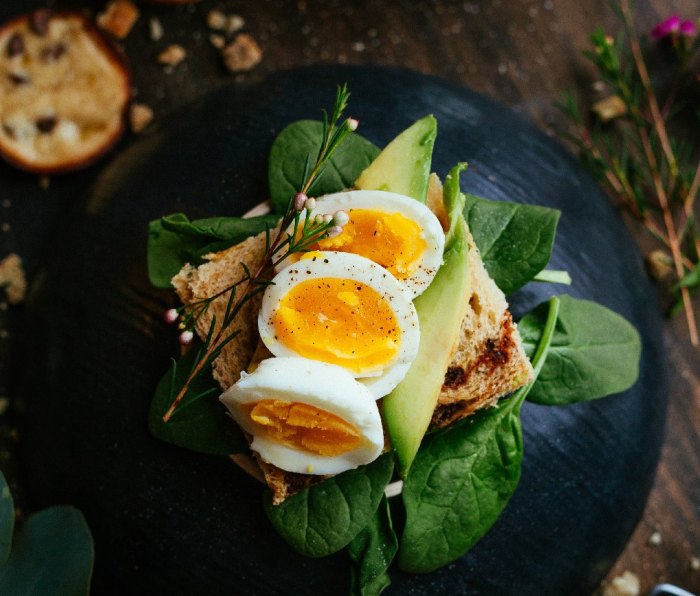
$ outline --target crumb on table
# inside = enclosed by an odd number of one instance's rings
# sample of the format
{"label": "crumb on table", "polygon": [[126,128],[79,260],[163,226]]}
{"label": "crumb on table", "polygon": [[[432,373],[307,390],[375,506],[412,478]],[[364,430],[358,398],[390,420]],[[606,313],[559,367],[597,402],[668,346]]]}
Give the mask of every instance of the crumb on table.
{"label": "crumb on table", "polygon": [[97,22],[100,28],[110,33],[118,39],[122,39],[128,36],[139,16],[139,9],[129,0],[114,0],[107,5],[104,12],[100,13],[97,17]]}
{"label": "crumb on table", "polygon": [[27,284],[21,258],[16,253],[11,253],[0,261],[0,287],[4,287],[6,292],[7,300],[10,304],[19,304],[24,300],[27,288]]}

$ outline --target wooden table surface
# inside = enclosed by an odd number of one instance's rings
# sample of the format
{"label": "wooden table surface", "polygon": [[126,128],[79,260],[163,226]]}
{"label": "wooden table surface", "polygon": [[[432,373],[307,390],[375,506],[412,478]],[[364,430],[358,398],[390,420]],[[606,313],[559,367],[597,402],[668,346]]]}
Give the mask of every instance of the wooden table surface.
{"label": "wooden table surface", "polygon": [[[379,0],[351,2],[313,0],[273,1],[204,0],[198,4],[185,6],[141,5],[142,16],[124,43],[128,58],[139,63],[134,82],[138,100],[154,108],[156,122],[205,91],[226,82],[247,83],[276,70],[322,62],[393,65],[436,75],[483,93],[521,112],[549,135],[558,136],[567,124],[552,103],[566,90],[573,89],[586,101],[595,98],[593,72],[579,53],[588,47],[588,36],[598,24],[611,34],[618,30],[618,21],[604,0],[545,0],[397,1]],[[644,516],[607,579],[629,570],[639,577],[643,594],[660,582],[672,582],[692,592],[700,593],[700,528],[700,352],[690,346],[682,317],[665,324],[665,338],[670,370],[670,393],[666,438],[656,479]],[[245,74],[228,74],[207,37],[206,14],[214,8],[245,18],[244,30],[258,42],[264,54],[260,65]],[[645,33],[657,22],[675,12],[689,19],[700,16],[698,0],[638,0],[636,4],[637,28]],[[168,74],[154,58],[169,43],[178,43],[188,51],[187,59]],[[21,0],[0,6],[0,17],[5,18],[32,4]],[[155,16],[161,21],[165,33],[159,42],[149,37],[149,18]],[[96,12],[103,4],[67,0],[54,2],[58,6],[83,7]],[[0,243],[6,252],[20,242],[11,230]],[[641,237],[642,252],[651,246]],[[658,532],[659,545],[649,539]]]}

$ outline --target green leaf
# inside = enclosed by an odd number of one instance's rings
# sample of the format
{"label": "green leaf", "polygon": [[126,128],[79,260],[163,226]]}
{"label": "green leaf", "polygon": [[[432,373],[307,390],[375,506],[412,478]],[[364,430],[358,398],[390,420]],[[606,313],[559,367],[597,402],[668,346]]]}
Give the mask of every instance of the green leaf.
{"label": "green leaf", "polygon": [[0,472],[0,566],[6,562],[10,554],[12,543],[15,517],[14,510],[14,503],[9,486],[1,470]]}
{"label": "green leaf", "polygon": [[181,403],[167,423],[162,420],[175,396],[185,381],[193,365],[197,353],[197,349],[192,349],[178,361],[173,363],[156,388],[149,412],[149,429],[154,436],[166,442],[198,452],[216,455],[225,455],[248,451],[248,445],[238,426],[228,416],[225,408],[218,399],[221,390],[208,370],[199,375],[191,384]]}
{"label": "green leaf", "polygon": [[[564,405],[576,402],[595,399],[626,390],[634,384],[638,378],[641,347],[639,335],[634,327],[621,316],[599,304],[563,295],[558,319],[547,360],[528,397],[530,401],[545,405]],[[531,354],[542,333],[546,308],[543,303],[519,322],[518,327],[527,353]]]}
{"label": "green leaf", "polygon": [[[313,162],[319,152],[323,136],[323,124],[317,121],[303,120],[291,124],[281,131],[273,143],[270,153],[268,171],[270,193],[273,211],[282,213],[286,211],[290,198],[300,189],[303,183],[307,160]],[[308,193],[319,196],[352,187],[355,180],[379,153],[379,149],[370,142],[359,135],[354,133],[349,135],[333,154],[325,168]]]}
{"label": "green leaf", "polygon": [[0,594],[7,596],[43,596],[47,594],[54,596],[76,596],[89,594],[94,558],[94,547],[92,537],[82,514],[76,509],[66,506],[56,506],[44,510],[30,516],[18,537],[9,560],[0,570]]}
{"label": "green leaf", "polygon": [[149,278],[154,287],[171,288],[171,278],[179,272],[183,265],[187,263],[197,266],[203,262],[202,257],[208,253],[223,250],[276,225],[279,217],[274,215],[266,215],[250,218],[228,217],[216,217],[190,221],[183,213],[176,213],[149,222],[147,257]]}
{"label": "green leaf", "polygon": [[[399,566],[406,571],[420,573],[430,572],[451,562],[469,550],[495,523],[515,490],[520,476],[522,456],[522,435],[520,417],[520,408],[532,384],[521,388],[506,400],[502,400],[497,406],[481,411],[449,428],[427,436],[414,462],[403,488],[403,499],[406,510],[406,525],[401,540],[398,559]],[[533,360],[535,379],[546,361],[559,309],[559,300],[553,297],[549,302],[546,322]]]}
{"label": "green leaf", "polygon": [[511,294],[531,280],[547,265],[551,256],[558,221],[560,214],[558,210],[537,206],[492,201],[467,194],[466,199],[465,216],[488,273],[505,294]]}
{"label": "green leaf", "polygon": [[693,270],[686,273],[682,279],[675,285],[673,289],[677,290],[681,288],[696,289],[700,288],[700,264],[697,264]]}
{"label": "green leaf", "polygon": [[480,411],[464,421],[448,429],[427,436],[415,460],[403,488],[403,500],[406,508],[407,520],[400,547],[398,561],[401,568],[409,572],[420,573],[431,572],[459,557],[478,541],[499,517],[514,491],[519,480],[522,455],[522,439],[518,407],[513,397],[495,407]]}
{"label": "green leaf", "polygon": [[280,505],[272,505],[270,497],[265,500],[266,513],[274,527],[293,548],[305,556],[318,557],[329,555],[347,546],[369,522],[377,509],[393,471],[393,454],[387,453],[371,463],[327,479],[288,498]]}
{"label": "green leaf", "polygon": [[384,495],[377,510],[370,523],[350,542],[347,548],[348,553],[353,563],[351,582],[351,596],[377,596],[391,583],[387,571],[398,549],[398,542],[397,537],[393,529],[388,500]]}

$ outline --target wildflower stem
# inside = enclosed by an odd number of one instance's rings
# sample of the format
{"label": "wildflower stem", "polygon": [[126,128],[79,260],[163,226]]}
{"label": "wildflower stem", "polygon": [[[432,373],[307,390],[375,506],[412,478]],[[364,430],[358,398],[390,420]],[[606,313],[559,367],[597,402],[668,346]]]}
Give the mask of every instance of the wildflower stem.
{"label": "wildflower stem", "polygon": [[[305,199],[304,205],[297,205],[313,186],[333,153],[356,126],[356,122],[339,122],[346,107],[349,95],[346,86],[338,87],[330,121],[324,111],[324,133],[318,155],[312,167],[307,166],[301,188],[290,199],[288,209],[281,219],[276,234],[272,237],[266,230],[266,252],[253,273],[242,263],[244,274],[240,279],[211,296],[194,302],[184,307],[186,313],[182,320],[192,328],[216,298],[220,298],[231,292],[223,319],[215,333],[217,321],[213,318],[205,341],[184,383],[175,396],[162,419],[165,424],[170,420],[187,393],[192,383],[213,361],[239,331],[228,329],[246,303],[261,292],[266,279],[276,265],[293,253],[305,250],[311,244],[338,227],[334,222],[316,222],[309,217],[313,203],[311,199]],[[293,223],[294,231],[290,236],[287,231]],[[305,213],[300,226],[301,213]]]}

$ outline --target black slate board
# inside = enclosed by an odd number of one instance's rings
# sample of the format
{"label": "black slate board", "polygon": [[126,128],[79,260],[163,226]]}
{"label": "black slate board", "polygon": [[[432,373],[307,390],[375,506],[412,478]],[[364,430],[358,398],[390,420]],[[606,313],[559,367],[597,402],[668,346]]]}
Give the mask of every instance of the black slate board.
{"label": "black slate board", "polygon": [[22,421],[22,462],[30,495],[38,506],[67,501],[83,509],[96,539],[95,594],[321,594],[346,592],[349,574],[345,555],[314,561],[295,555],[270,528],[261,508],[261,487],[225,459],[201,456],[152,439],[145,421],[151,393],[176,349],[174,331],[162,322],[161,314],[174,298],[149,286],[145,269],[146,225],[150,219],[181,209],[191,216],[241,214],[266,196],[266,156],[274,136],[292,120],[318,117],[321,108],[331,105],[336,83],[347,82],[352,93],[350,113],[361,121],[361,133],[380,146],[416,119],[432,111],[440,123],[433,168],[442,176],[458,159],[471,162],[462,188],[485,197],[557,207],[563,211],[552,267],[570,270],[575,283],[569,288],[533,283],[511,299],[516,318],[552,294],[565,292],[601,302],[631,320],[643,336],[641,379],[631,391],[599,401],[557,409],[526,404],[523,413],[525,455],[520,486],[495,528],[464,558],[434,574],[412,577],[393,570],[390,594],[586,594],[595,587],[623,547],[643,509],[659,453],[666,401],[660,322],[655,298],[642,269],[640,258],[617,216],[593,182],[562,149],[510,111],[470,91],[415,73],[380,68],[328,66],[275,74],[257,86],[224,88],[207,96],[114,159],[104,169],[83,203],[65,220],[53,250],[36,277],[27,308],[24,396],[27,410]]}

